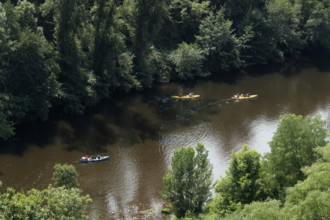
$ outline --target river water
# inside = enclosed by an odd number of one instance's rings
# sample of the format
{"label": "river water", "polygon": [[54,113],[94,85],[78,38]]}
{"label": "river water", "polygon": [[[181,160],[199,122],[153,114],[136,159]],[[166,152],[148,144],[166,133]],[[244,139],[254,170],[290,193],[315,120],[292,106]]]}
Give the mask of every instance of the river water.
{"label": "river water", "polygon": [[[244,143],[263,154],[269,150],[268,143],[276,130],[280,115],[287,113],[307,115],[319,115],[330,124],[330,72],[313,67],[305,67],[289,74],[284,75],[273,69],[259,69],[259,73],[254,75],[255,71],[243,72],[234,80],[200,80],[190,85],[175,83],[163,84],[139,93],[121,95],[111,100],[107,100],[88,110],[84,116],[55,116],[45,123],[38,122],[30,123],[20,127],[14,140],[7,143],[1,143],[0,152],[0,179],[3,183],[2,190],[9,186],[19,189],[44,188],[50,185],[53,167],[57,163],[72,163],[78,171],[81,188],[92,197],[93,201],[89,209],[91,218],[100,217],[104,219],[169,219],[160,213],[163,203],[161,198],[162,186],[162,178],[170,168],[171,158],[175,149],[185,146],[196,146],[198,142],[204,144],[209,152],[209,158],[213,166],[214,180],[219,179],[228,167],[232,150],[239,150]],[[79,164],[78,159],[85,154],[106,154],[112,156],[110,161],[93,164]],[[170,95],[176,95],[181,90],[185,93],[191,92],[202,95],[199,99],[184,101],[172,100]],[[260,95],[256,100],[235,102],[228,100],[235,93],[247,93]]]}

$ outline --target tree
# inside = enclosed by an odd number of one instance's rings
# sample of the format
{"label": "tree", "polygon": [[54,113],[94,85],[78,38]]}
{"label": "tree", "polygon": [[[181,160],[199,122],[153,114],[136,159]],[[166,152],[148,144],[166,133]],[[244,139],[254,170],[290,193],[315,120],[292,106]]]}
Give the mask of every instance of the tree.
{"label": "tree", "polygon": [[166,52],[162,52],[158,51],[155,47],[152,47],[148,56],[145,61],[146,66],[145,70],[147,74],[144,80],[144,81],[146,85],[151,85],[153,80],[155,79],[160,80],[166,80],[170,79],[170,75],[171,69],[169,62],[168,54]]}
{"label": "tree", "polygon": [[110,89],[121,89],[128,92],[130,89],[139,87],[140,85],[133,72],[133,54],[127,50],[125,43],[128,37],[123,34],[121,30],[123,26],[127,25],[122,17],[124,17],[123,13],[120,9],[118,1],[100,0],[95,5],[95,13],[93,17],[94,35],[93,64],[93,69],[96,79],[96,85],[95,85],[99,98],[109,97]]}
{"label": "tree", "polygon": [[305,176],[301,169],[306,166],[309,166],[316,161],[319,157],[315,150],[317,147],[326,145],[327,130],[325,126],[325,122],[320,117],[302,116],[292,114],[282,115],[277,129],[270,143],[271,152],[266,155],[266,159],[264,163],[263,178],[268,178],[272,185],[278,193],[283,192],[284,187],[292,186],[299,180],[303,180]]}
{"label": "tree", "polygon": [[208,69],[212,72],[220,73],[225,72],[236,69],[240,66],[239,49],[239,42],[233,33],[232,24],[230,20],[225,19],[223,10],[219,10],[216,14],[212,13],[208,16],[202,20],[200,27],[199,33],[196,37],[197,42],[200,48],[202,48],[206,58],[206,64]]}
{"label": "tree", "polygon": [[254,150],[249,150],[248,146],[244,145],[242,150],[236,153],[234,151],[232,154],[232,159],[229,168],[226,172],[227,176],[217,182],[215,189],[217,193],[216,197],[210,206],[212,211],[218,213],[222,215],[229,213],[239,208],[243,204],[248,204],[254,201],[259,199],[258,196],[260,190],[260,186],[258,182],[260,169],[260,156],[258,152]]}
{"label": "tree", "polygon": [[9,98],[5,90],[7,84],[5,79],[8,73],[7,69],[8,65],[8,53],[10,52],[9,29],[7,26],[7,20],[6,11],[4,8],[2,3],[0,3],[0,138],[6,140],[14,135],[14,124],[9,118],[8,114],[7,114]]}
{"label": "tree", "polygon": [[134,53],[136,61],[137,72],[141,73],[139,79],[143,85],[144,83],[148,84],[150,80],[148,79],[150,78],[145,71],[146,64],[145,62],[150,52],[150,48],[154,45],[154,42],[157,37],[167,11],[169,0],[160,1],[158,0],[134,0],[136,9],[135,14],[135,30],[133,44],[134,42]]}
{"label": "tree", "polygon": [[6,28],[8,32],[8,35],[11,40],[17,40],[19,36],[20,30],[20,26],[18,20],[19,20],[19,16],[16,10],[15,11],[15,6],[10,2],[12,1],[6,1],[6,2],[2,4],[2,6],[5,11],[5,16],[6,21],[4,26],[1,26]]}
{"label": "tree", "polygon": [[265,10],[261,10],[256,8],[247,9],[246,14],[241,22],[239,27],[236,33],[240,40],[243,36],[244,39],[247,34],[248,38],[243,40],[244,43],[241,43],[240,48],[240,54],[241,62],[246,65],[261,64],[265,64],[271,62],[276,63],[283,62],[284,58],[283,53],[277,49],[277,37],[274,32],[273,27],[269,23],[266,18],[267,18]]}
{"label": "tree", "polygon": [[54,167],[53,177],[56,187],[49,185],[47,189],[42,190],[32,189],[26,192],[22,191],[18,192],[12,188],[7,188],[3,194],[0,194],[0,219],[6,219],[10,220],[19,219],[35,220],[50,219],[65,219],[69,220],[84,219],[89,219],[87,216],[87,208],[91,200],[90,195],[82,196],[82,190],[78,188],[77,175],[75,169],[72,165],[64,164],[65,165],[57,164]]}
{"label": "tree", "polygon": [[73,165],[65,164],[57,164],[54,166],[53,179],[55,182],[55,186],[60,187],[62,186],[68,189],[72,188],[76,188],[79,187],[79,184],[77,179],[78,175]]}
{"label": "tree", "polygon": [[7,57],[9,63],[6,69],[6,73],[4,77],[6,83],[5,87],[5,91],[11,99],[9,109],[15,122],[29,118],[33,119],[38,118],[43,120],[47,119],[50,105],[50,100],[56,96],[59,86],[56,77],[59,70],[53,48],[46,40],[43,36],[33,32],[29,29],[25,29],[19,33],[19,39],[11,44],[13,48],[10,52]]}
{"label": "tree", "polygon": [[240,22],[247,16],[249,10],[253,10],[257,9],[258,10],[262,10],[264,6],[265,2],[265,0],[248,0],[241,2],[243,1],[237,0],[224,0],[224,6],[226,14],[229,18],[230,19],[236,24],[235,27],[237,27]]}
{"label": "tree", "polygon": [[81,195],[81,190],[77,188],[66,189],[62,187],[55,188],[50,186],[44,190],[33,189],[26,192],[18,192],[11,188],[7,188],[6,192],[0,195],[0,219],[14,220],[15,219],[39,220],[46,219],[65,219],[69,220],[82,219],[88,219],[86,213],[88,205],[91,201],[90,197]]}
{"label": "tree", "polygon": [[223,218],[225,220],[243,220],[241,219],[249,220],[247,219],[252,220],[256,219],[261,220],[272,220],[285,219],[283,214],[282,214],[280,206],[280,202],[276,200],[269,200],[271,201],[261,202],[253,202],[250,204],[245,205],[243,209],[242,210],[238,210],[228,215]]}
{"label": "tree", "polygon": [[288,189],[287,192],[287,196],[285,206],[285,211],[289,217],[289,213],[295,213],[294,219],[330,219],[330,212],[329,208],[330,200],[330,194],[329,190],[330,186],[330,144],[324,147],[320,147],[316,149],[317,154],[321,155],[321,159],[310,166],[303,169],[304,174],[308,177],[304,181],[298,182],[295,186]]}
{"label": "tree", "polygon": [[157,45],[164,47],[171,48],[175,48],[179,44],[185,42],[189,44],[194,43],[195,37],[198,33],[200,24],[203,18],[209,14],[210,10],[210,0],[190,0],[186,1],[178,0],[172,0],[168,8],[168,12],[163,25],[160,31],[160,35],[157,39]]}
{"label": "tree", "polygon": [[[262,202],[253,202],[234,212],[222,218],[227,220],[254,219],[266,219],[264,220],[273,219],[295,220],[306,219],[330,219],[330,213],[329,209],[330,199],[330,194],[329,190],[330,186],[330,144],[324,147],[319,147],[315,150],[318,155],[320,155],[320,159],[309,167],[305,167],[303,171],[307,178],[293,186],[288,188],[286,197],[284,197],[282,202],[277,200],[270,200]],[[216,219],[221,218],[218,215]],[[203,218],[204,220],[209,218]],[[206,216],[211,216],[210,214]]]}
{"label": "tree", "polygon": [[295,5],[301,9],[300,24],[305,32],[305,40],[310,44],[311,48],[323,48],[330,49],[330,42],[328,37],[327,37],[330,33],[330,1],[328,0],[313,1],[299,0],[295,0]]}
{"label": "tree", "polygon": [[279,50],[279,53],[287,54],[296,54],[302,47],[304,43],[301,38],[302,30],[299,30],[299,19],[301,11],[299,10],[300,8],[292,2],[284,0],[267,0],[266,3],[267,21],[272,31],[276,45],[276,49]]}
{"label": "tree", "polygon": [[1,65],[0,70],[0,78],[1,82],[0,89],[0,93],[1,110],[3,114],[1,118],[2,129],[1,136],[6,139],[13,135],[14,124],[18,124],[23,121],[38,119],[44,120],[47,119],[51,99],[56,96],[59,85],[56,78],[59,70],[56,60],[55,52],[53,46],[47,42],[41,32],[37,31],[34,5],[26,1],[19,1],[17,6],[14,6],[7,1],[4,5],[1,4],[0,23],[2,24],[0,29],[0,61]]}
{"label": "tree", "polygon": [[4,140],[6,140],[14,136],[14,126],[13,122],[8,120],[7,115],[5,111],[5,105],[8,102],[3,100],[7,98],[2,95],[3,96],[0,96],[0,133],[0,138]]}
{"label": "tree", "polygon": [[37,23],[36,10],[35,6],[33,3],[29,2],[26,0],[19,0],[16,7],[15,8],[16,12],[18,15],[19,19],[18,19],[20,26],[22,29],[27,28],[32,29],[30,30],[36,31],[37,27]]}
{"label": "tree", "polygon": [[198,144],[196,148],[196,155],[194,148],[190,147],[183,148],[176,150],[172,159],[172,168],[163,179],[164,185],[164,198],[169,201],[176,216],[180,218],[189,213],[197,214],[202,210],[203,206],[211,194],[210,189],[212,181],[212,167],[208,159],[208,152],[202,144]]}
{"label": "tree", "polygon": [[173,63],[175,72],[177,76],[176,77],[180,79],[186,79],[193,78],[197,76],[202,76],[203,74],[203,69],[202,71],[203,66],[204,56],[202,50],[196,45],[198,44],[193,44],[181,43],[176,50],[172,51],[169,57],[170,61]]}
{"label": "tree", "polygon": [[91,19],[87,9],[88,5],[86,1],[70,0],[72,1],[60,0],[46,0],[44,4],[41,7],[43,15],[46,16],[51,15],[55,25],[54,31],[55,41],[59,57],[59,65],[61,70],[58,76],[59,81],[61,84],[61,96],[57,100],[64,108],[64,112],[71,113],[82,114],[86,106],[95,103],[96,97],[94,90],[94,86],[95,82],[94,77],[91,71],[90,53],[86,39],[90,33],[89,24],[90,19]]}

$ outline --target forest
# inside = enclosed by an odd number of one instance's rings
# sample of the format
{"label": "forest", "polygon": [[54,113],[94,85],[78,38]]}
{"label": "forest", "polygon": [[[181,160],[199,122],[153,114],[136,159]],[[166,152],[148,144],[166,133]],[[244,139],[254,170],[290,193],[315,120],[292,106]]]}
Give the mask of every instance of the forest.
{"label": "forest", "polygon": [[299,58],[301,54],[330,49],[330,0],[223,0],[219,1],[211,0],[100,0],[96,1],[84,0],[19,0],[5,1],[1,0],[0,8],[0,139],[7,140],[12,138],[18,125],[33,120],[47,120],[51,110],[55,109],[67,114],[83,114],[85,109],[98,103],[103,99],[108,98],[116,91],[132,91],[154,86],[159,80],[190,80],[211,75],[227,76],[249,65],[284,63],[291,58]]}

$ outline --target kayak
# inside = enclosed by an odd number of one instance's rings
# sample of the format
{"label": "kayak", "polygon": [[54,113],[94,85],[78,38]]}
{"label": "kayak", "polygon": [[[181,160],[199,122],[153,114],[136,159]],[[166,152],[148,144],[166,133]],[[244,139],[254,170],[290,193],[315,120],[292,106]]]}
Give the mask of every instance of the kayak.
{"label": "kayak", "polygon": [[182,96],[170,96],[174,99],[193,99],[198,98],[201,96],[199,95],[184,95]]}
{"label": "kayak", "polygon": [[97,162],[105,161],[110,159],[110,156],[93,156],[89,157],[83,156],[85,157],[81,157],[80,162],[82,163]]}
{"label": "kayak", "polygon": [[247,96],[242,95],[244,96],[240,95],[239,97],[235,96],[231,97],[232,100],[245,100],[254,99],[258,97],[258,95],[256,94]]}

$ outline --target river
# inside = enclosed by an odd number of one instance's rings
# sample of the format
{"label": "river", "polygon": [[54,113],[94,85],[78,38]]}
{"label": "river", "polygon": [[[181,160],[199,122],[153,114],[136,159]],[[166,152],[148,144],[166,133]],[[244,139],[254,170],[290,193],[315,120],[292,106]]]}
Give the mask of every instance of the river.
{"label": "river", "polygon": [[[198,142],[204,144],[209,152],[209,158],[212,164],[215,181],[224,175],[230,161],[231,150],[240,150],[244,143],[263,154],[269,151],[268,143],[276,130],[280,115],[287,113],[306,115],[320,115],[327,123],[328,129],[330,122],[330,70],[321,70],[312,66],[306,66],[289,74],[282,74],[271,68],[260,69],[258,73],[254,71],[242,71],[237,78],[230,80],[201,79],[191,84],[169,83],[139,92],[126,94],[103,102],[87,111],[83,116],[53,116],[46,122],[35,122],[26,124],[18,128],[16,137],[8,143],[1,143],[0,152],[0,179],[3,183],[2,190],[9,186],[19,189],[46,188],[51,182],[53,167],[56,163],[72,163],[78,171],[81,188],[92,197],[93,201],[89,209],[91,218],[112,219],[169,219],[160,213],[163,203],[161,195],[163,185],[162,178],[170,168],[171,158],[175,149],[185,146],[196,146]],[[107,154],[111,156],[111,161],[92,164],[79,164],[78,159],[85,154]],[[199,99],[184,101],[172,100],[170,95],[176,95],[181,90],[185,93],[191,92],[202,95]],[[235,93],[247,93],[260,95],[256,100],[235,102],[228,100]]]}

